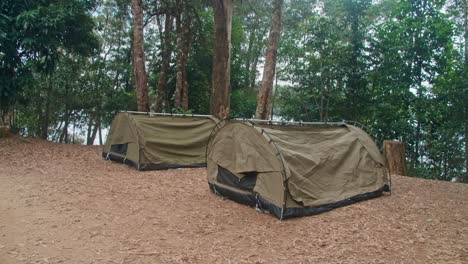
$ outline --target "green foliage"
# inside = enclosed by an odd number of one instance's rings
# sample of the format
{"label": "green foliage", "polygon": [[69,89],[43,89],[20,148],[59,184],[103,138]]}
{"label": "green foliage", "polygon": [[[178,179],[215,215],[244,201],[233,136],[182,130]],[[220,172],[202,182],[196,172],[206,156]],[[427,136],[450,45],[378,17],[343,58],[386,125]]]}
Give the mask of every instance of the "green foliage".
{"label": "green foliage", "polygon": [[192,111],[193,110],[188,109],[190,110],[185,111],[183,108],[179,107],[180,108],[173,108],[171,112],[171,113],[178,114],[189,115],[193,114]]}
{"label": "green foliage", "polygon": [[[275,92],[273,111],[275,118],[308,121],[330,121],[353,120],[364,124],[379,144],[387,138],[405,142],[410,175],[432,179],[468,181],[467,172],[468,70],[463,52],[465,46],[463,9],[457,1],[433,0],[295,0],[285,1],[277,70],[278,86]],[[37,136],[43,134],[46,121],[49,139],[59,142],[92,142],[101,128],[108,127],[116,110],[136,110],[132,63],[132,23],[129,0],[86,1],[82,0],[50,0],[28,1],[4,0],[0,4],[0,111],[14,110],[14,130],[21,134]],[[271,0],[235,1],[232,29],[231,80],[231,117],[252,117],[255,113],[258,87],[271,21]],[[191,1],[190,51],[186,67],[189,95],[189,111],[175,109],[173,99],[175,89],[176,33],[172,34],[173,52],[168,76],[166,112],[208,114],[210,101],[214,23],[213,12],[207,1]],[[144,1],[145,41],[146,63],[152,100],[156,95],[155,88],[159,77],[162,49],[161,32],[157,17],[163,21],[165,11],[174,15],[176,1]]]}
{"label": "green foliage", "polygon": [[[16,54],[20,59],[16,64],[2,64],[2,70],[24,71],[28,74],[20,75],[9,75],[8,80],[14,83],[15,90],[10,87],[7,91],[16,92],[14,97],[10,93],[2,107],[14,106],[15,110],[14,130],[21,134],[37,136],[45,134],[43,124],[47,119],[49,124],[47,133],[50,139],[62,142],[83,141],[78,136],[89,127],[95,128],[109,125],[114,113],[120,109],[135,109],[135,95],[131,86],[129,58],[128,22],[129,16],[125,16],[125,8],[110,1],[105,1],[93,19],[88,12],[95,8],[93,1],[77,1],[39,1],[22,3],[22,1],[2,3],[8,5],[6,9],[15,7],[15,23],[10,25],[8,34],[16,33],[17,45],[16,51],[22,51]],[[15,54],[11,53],[3,57],[4,60],[14,58]],[[96,25],[96,31],[92,31]]]}
{"label": "green foliage", "polygon": [[[307,121],[315,120],[348,119],[355,119],[351,109],[360,109],[367,93],[360,90],[366,89],[365,83],[361,83],[363,77],[353,73],[362,72],[362,64],[363,58],[359,49],[362,45],[363,39],[356,40],[355,34],[362,35],[361,26],[356,29],[349,26],[353,22],[347,20],[352,19],[356,20],[358,16],[346,16],[350,13],[354,14],[354,6],[348,7],[341,1],[325,1],[321,11],[311,12],[310,8],[311,3],[307,1],[298,1],[287,10],[285,21],[289,26],[283,32],[281,49],[280,47],[281,60],[285,65],[279,78],[292,82],[291,91],[282,92],[286,97],[281,107],[290,118],[297,118]],[[295,116],[293,112],[298,112],[300,116]],[[302,108],[295,110],[295,105]],[[353,11],[346,9],[353,7]],[[288,109],[293,110],[290,114]]]}
{"label": "green foliage", "polygon": [[0,5],[1,14],[0,19],[1,30],[0,39],[0,100],[1,108],[5,111],[17,100],[17,96],[23,86],[23,82],[32,69],[47,73],[53,72],[60,57],[65,51],[84,56],[91,55],[98,45],[97,39],[93,32],[94,22],[87,12],[94,6],[91,1],[66,0],[60,1],[26,1],[4,0]]}
{"label": "green foliage", "polygon": [[[197,11],[198,23],[194,33],[192,48],[187,68],[187,77],[189,85],[189,108],[192,109],[193,113],[202,114],[209,114],[209,108],[211,89],[212,52],[213,48],[214,20],[212,9],[198,9]],[[173,86],[175,91],[175,83]],[[175,81],[175,76],[173,78]]]}
{"label": "green foliage", "polygon": [[248,89],[237,89],[232,91],[231,98],[231,117],[247,118],[251,118],[255,116],[256,107],[257,99],[257,91]]}
{"label": "green foliage", "polygon": [[[395,127],[394,131],[396,138],[406,142],[407,156],[415,169],[413,173],[426,173],[428,177],[450,180],[461,173],[463,166],[457,165],[463,152],[459,145],[463,136],[460,116],[449,114],[446,110],[451,103],[441,97],[440,91],[450,89],[442,80],[454,70],[453,29],[452,24],[445,14],[441,11],[444,5],[444,1],[400,1],[392,7],[390,14],[392,18],[374,28],[376,33],[373,39],[372,48],[374,70],[372,74],[374,93],[378,101],[371,117],[374,123],[372,127],[379,139],[390,136],[388,126]],[[446,122],[455,117],[455,123]],[[458,129],[452,126],[458,122]],[[455,80],[452,75],[449,80]]]}
{"label": "green foliage", "polygon": [[[461,30],[460,10],[441,0],[395,1],[391,0],[375,3],[365,0],[330,0],[326,1],[292,1],[286,10],[280,52],[281,67],[280,78],[290,84],[279,91],[279,103],[275,112],[285,119],[305,120],[335,120],[350,119],[363,123],[379,143],[388,138],[404,141],[412,174],[416,176],[436,179],[451,180],[466,174],[466,147],[464,143],[466,136],[466,86],[467,75],[463,71],[462,55],[453,47]],[[449,17],[444,8],[459,16]]]}

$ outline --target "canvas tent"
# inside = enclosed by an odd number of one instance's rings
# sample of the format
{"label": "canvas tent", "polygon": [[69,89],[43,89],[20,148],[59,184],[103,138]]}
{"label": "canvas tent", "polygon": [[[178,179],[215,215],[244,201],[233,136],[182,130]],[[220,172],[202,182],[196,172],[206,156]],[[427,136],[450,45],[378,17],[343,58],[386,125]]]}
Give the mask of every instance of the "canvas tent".
{"label": "canvas tent", "polygon": [[278,125],[270,123],[247,121],[223,121],[222,125],[213,132],[207,150],[208,180],[210,188],[213,192],[231,199],[269,212],[281,219],[316,214],[355,202],[380,196],[384,190],[389,190],[383,157],[372,139],[362,130],[354,126],[342,123],[324,124]]}
{"label": "canvas tent", "polygon": [[206,167],[206,148],[210,134],[218,121],[213,116],[189,115],[174,115],[151,113],[127,112],[120,112],[113,119],[106,143],[103,150],[103,157],[110,160],[121,162],[133,166],[139,170],[151,170],[190,167]]}

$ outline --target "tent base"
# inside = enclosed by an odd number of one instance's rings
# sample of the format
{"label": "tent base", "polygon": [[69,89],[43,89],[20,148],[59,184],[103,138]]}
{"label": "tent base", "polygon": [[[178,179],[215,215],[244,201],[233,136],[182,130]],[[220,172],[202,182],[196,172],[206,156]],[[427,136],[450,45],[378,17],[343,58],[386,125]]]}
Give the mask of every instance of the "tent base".
{"label": "tent base", "polygon": [[140,171],[159,170],[175,169],[184,168],[197,168],[206,167],[206,163],[181,164],[165,164],[143,163],[137,163],[127,159],[124,156],[117,154],[103,152],[102,155],[103,158],[128,165]]}
{"label": "tent base", "polygon": [[214,193],[234,201],[254,207],[263,212],[268,212],[280,219],[285,219],[297,217],[315,215],[332,210],[333,209],[349,205],[358,202],[382,196],[385,186],[373,192],[357,195],[353,197],[334,203],[317,206],[311,206],[296,208],[285,208],[279,207],[267,201],[258,195],[252,194],[251,195],[243,194],[227,189],[215,184],[209,183],[210,190]]}

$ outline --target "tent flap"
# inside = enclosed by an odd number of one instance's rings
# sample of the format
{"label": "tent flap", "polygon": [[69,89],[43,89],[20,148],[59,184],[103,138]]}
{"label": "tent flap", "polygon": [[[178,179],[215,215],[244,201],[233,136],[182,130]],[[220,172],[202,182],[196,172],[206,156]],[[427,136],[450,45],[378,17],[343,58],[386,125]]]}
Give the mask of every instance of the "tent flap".
{"label": "tent flap", "polygon": [[380,162],[381,156],[375,144],[364,137],[365,133],[361,130],[352,126],[304,127],[275,127],[264,128],[279,148],[286,166],[289,191],[293,199],[307,206],[313,206],[332,203],[352,197],[362,193],[372,192],[381,188],[384,184],[383,180],[384,174],[383,166]]}
{"label": "tent flap", "polygon": [[263,172],[280,171],[281,169],[276,156],[277,154],[273,148],[262,135],[247,125],[240,123],[230,123],[222,128],[212,140],[210,146],[216,146],[215,150],[210,152],[210,158],[219,165],[235,173],[256,172]]}

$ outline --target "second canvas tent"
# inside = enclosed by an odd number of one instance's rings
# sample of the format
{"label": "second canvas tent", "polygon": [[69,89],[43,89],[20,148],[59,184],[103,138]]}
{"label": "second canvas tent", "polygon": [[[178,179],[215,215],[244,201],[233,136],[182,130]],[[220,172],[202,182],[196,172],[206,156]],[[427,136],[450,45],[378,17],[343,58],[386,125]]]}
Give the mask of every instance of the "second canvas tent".
{"label": "second canvas tent", "polygon": [[139,170],[150,170],[191,167],[202,167],[206,166],[206,148],[210,134],[218,122],[218,120],[212,116],[170,115],[165,115],[153,113],[143,113],[121,112],[114,117],[103,152],[103,157],[110,160],[121,162],[133,166]]}

